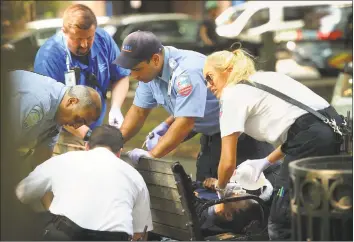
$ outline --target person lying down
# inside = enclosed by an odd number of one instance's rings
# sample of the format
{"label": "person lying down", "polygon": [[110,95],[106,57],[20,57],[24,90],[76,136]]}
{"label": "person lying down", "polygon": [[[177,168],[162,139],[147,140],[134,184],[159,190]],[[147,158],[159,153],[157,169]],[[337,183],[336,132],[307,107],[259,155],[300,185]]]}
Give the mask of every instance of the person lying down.
{"label": "person lying down", "polygon": [[[243,234],[250,231],[251,226],[255,225],[259,228],[262,216],[260,206],[255,200],[244,200],[227,203],[228,204],[220,204],[214,205],[203,211],[198,218],[201,225],[203,236],[208,236],[228,232],[232,232],[238,234]],[[201,207],[207,200],[214,200],[219,199],[215,190],[215,182],[218,180],[214,178],[207,178],[202,185],[194,182],[194,192],[197,199],[196,199],[194,204],[199,215]],[[231,196],[239,196],[246,193],[258,196],[270,207],[273,190],[273,186],[269,180],[265,178],[264,180],[264,184],[254,190],[248,190],[244,188],[236,182],[231,182],[227,185],[235,187]],[[265,211],[264,217],[267,221],[268,213],[269,212]]]}

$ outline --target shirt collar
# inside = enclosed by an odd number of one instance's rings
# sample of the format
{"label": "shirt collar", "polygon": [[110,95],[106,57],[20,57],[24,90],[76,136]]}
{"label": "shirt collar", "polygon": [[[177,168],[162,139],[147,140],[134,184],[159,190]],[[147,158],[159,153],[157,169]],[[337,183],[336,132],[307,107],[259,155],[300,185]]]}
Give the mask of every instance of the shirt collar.
{"label": "shirt collar", "polygon": [[169,65],[170,53],[169,49],[165,47],[163,47],[164,49],[164,62],[163,69],[161,77],[158,78],[161,79],[166,82],[168,83],[170,78],[170,67]]}
{"label": "shirt collar", "polygon": [[55,118],[55,116],[59,108],[60,104],[63,99],[65,94],[68,89],[68,87],[67,86],[63,86],[60,91],[58,96],[55,100],[54,98],[54,106],[52,110],[53,110],[49,115],[48,113],[48,118],[52,120],[56,119]]}

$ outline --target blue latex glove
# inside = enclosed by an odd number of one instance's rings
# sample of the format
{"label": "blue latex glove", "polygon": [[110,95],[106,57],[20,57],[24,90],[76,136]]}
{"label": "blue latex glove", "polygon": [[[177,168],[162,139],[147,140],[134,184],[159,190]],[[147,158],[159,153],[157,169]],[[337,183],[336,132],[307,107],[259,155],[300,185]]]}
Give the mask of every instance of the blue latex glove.
{"label": "blue latex glove", "polygon": [[135,165],[138,164],[140,157],[152,157],[149,152],[142,149],[140,149],[136,148],[136,149],[131,150],[133,151],[128,151],[127,154],[128,156],[132,161]]}
{"label": "blue latex glove", "polygon": [[163,122],[160,124],[155,128],[151,131],[151,132],[160,136],[163,136],[167,131],[169,127],[169,125],[165,122]]}
{"label": "blue latex glove", "polygon": [[256,182],[259,178],[262,172],[270,166],[273,164],[269,162],[267,158],[262,158],[264,159],[260,159],[248,160],[244,161],[243,163],[238,166],[239,167],[246,165],[248,165],[254,168],[255,170],[254,175],[250,179]]}
{"label": "blue latex glove", "polygon": [[145,141],[146,145],[148,151],[152,150],[157,144],[159,140],[159,138],[163,136],[167,131],[169,127],[169,125],[165,122],[163,122],[160,124],[150,132]]}
{"label": "blue latex glove", "polygon": [[157,144],[161,136],[156,133],[150,133],[146,138],[145,143],[146,141],[146,146],[148,151],[151,151]]}

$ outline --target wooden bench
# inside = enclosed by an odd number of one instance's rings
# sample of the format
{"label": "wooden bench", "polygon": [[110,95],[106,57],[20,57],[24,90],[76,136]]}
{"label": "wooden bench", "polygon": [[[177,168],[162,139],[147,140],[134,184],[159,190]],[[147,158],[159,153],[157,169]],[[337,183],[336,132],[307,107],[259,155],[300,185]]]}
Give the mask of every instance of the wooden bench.
{"label": "wooden bench", "polygon": [[[150,205],[154,229],[149,235],[149,239],[155,240],[159,240],[164,237],[176,240],[186,241],[190,240],[195,241],[199,241],[206,240],[211,241],[234,240],[244,241],[247,240],[268,240],[268,235],[264,231],[254,234],[236,234],[229,232],[207,237],[203,236],[197,212],[193,204],[195,197],[191,179],[186,173],[182,165],[178,162],[170,162],[159,159],[141,158],[138,165],[133,165],[131,161],[126,154],[122,154],[121,158],[135,167],[143,177],[147,185],[150,196]],[[229,198],[222,200],[215,200],[207,201],[203,206],[203,210],[213,205],[225,202],[231,202],[250,199],[257,201],[262,209],[265,207],[262,200],[259,197],[248,194],[242,196]],[[84,147],[67,144],[61,144],[67,146],[67,151],[80,150],[84,150]],[[264,228],[267,220],[263,219],[261,227]],[[57,155],[58,151],[55,149],[52,155]]]}
{"label": "wooden bench", "polygon": [[[147,185],[150,195],[151,209],[153,224],[154,228],[152,232],[163,237],[167,237],[176,240],[181,240],[185,241],[192,240],[208,240],[212,241],[229,240],[268,240],[268,235],[262,231],[260,233],[251,235],[247,234],[242,234],[224,233],[208,237],[203,237],[201,227],[196,210],[193,204],[193,199],[195,199],[191,178],[186,173],[182,165],[178,162],[171,163],[160,159],[153,159],[141,158],[139,162],[135,167],[143,177]],[[214,200],[206,202],[203,206],[204,210],[213,205],[225,202],[230,202],[250,199],[254,200],[264,206],[263,202],[259,197],[248,194],[238,197],[234,197],[222,200]],[[123,154],[122,159],[131,163],[128,157]],[[262,228],[266,227],[266,220],[264,219],[261,226]]]}

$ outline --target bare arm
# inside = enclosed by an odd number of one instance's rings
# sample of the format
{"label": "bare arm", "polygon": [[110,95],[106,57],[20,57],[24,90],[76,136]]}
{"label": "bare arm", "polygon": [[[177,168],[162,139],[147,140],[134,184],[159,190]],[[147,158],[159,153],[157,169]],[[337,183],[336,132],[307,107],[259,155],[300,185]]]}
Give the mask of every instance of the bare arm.
{"label": "bare arm", "polygon": [[281,148],[281,146],[280,146],[272,152],[267,158],[268,161],[273,164],[274,163],[280,160],[286,156],[282,153]]}
{"label": "bare arm", "polygon": [[205,44],[210,46],[214,44],[212,40],[208,37],[207,32],[207,28],[203,25],[202,25],[199,32],[200,37]]}
{"label": "bare arm", "polygon": [[168,117],[165,121],[170,127],[172,124],[175,120],[175,119],[172,115]]}
{"label": "bare arm", "polygon": [[153,157],[159,158],[164,156],[177,147],[187,136],[191,131],[193,129],[195,120],[191,117],[177,117],[170,127],[169,128],[165,135],[161,138],[157,144],[150,152],[151,153]]}
{"label": "bare arm", "polygon": [[70,126],[63,126],[63,128],[72,134],[82,139],[84,139],[85,136],[87,132],[90,128],[88,126],[84,125],[82,125],[82,126],[76,129]]}
{"label": "bare arm", "polygon": [[126,142],[129,140],[140,130],[144,123],[151,110],[152,109],[147,109],[141,108],[133,104],[127,113],[123,123],[120,129],[124,138],[124,142]]}
{"label": "bare arm", "polygon": [[241,133],[237,132],[222,138],[222,148],[219,166],[218,167],[218,187],[222,189],[225,188],[233,173],[236,167],[236,156],[237,152],[235,147],[237,147],[238,138],[240,134]]}
{"label": "bare arm", "polygon": [[121,108],[122,105],[127,95],[129,88],[129,77],[127,76],[119,80],[112,85],[112,98],[111,102],[112,108]]}

